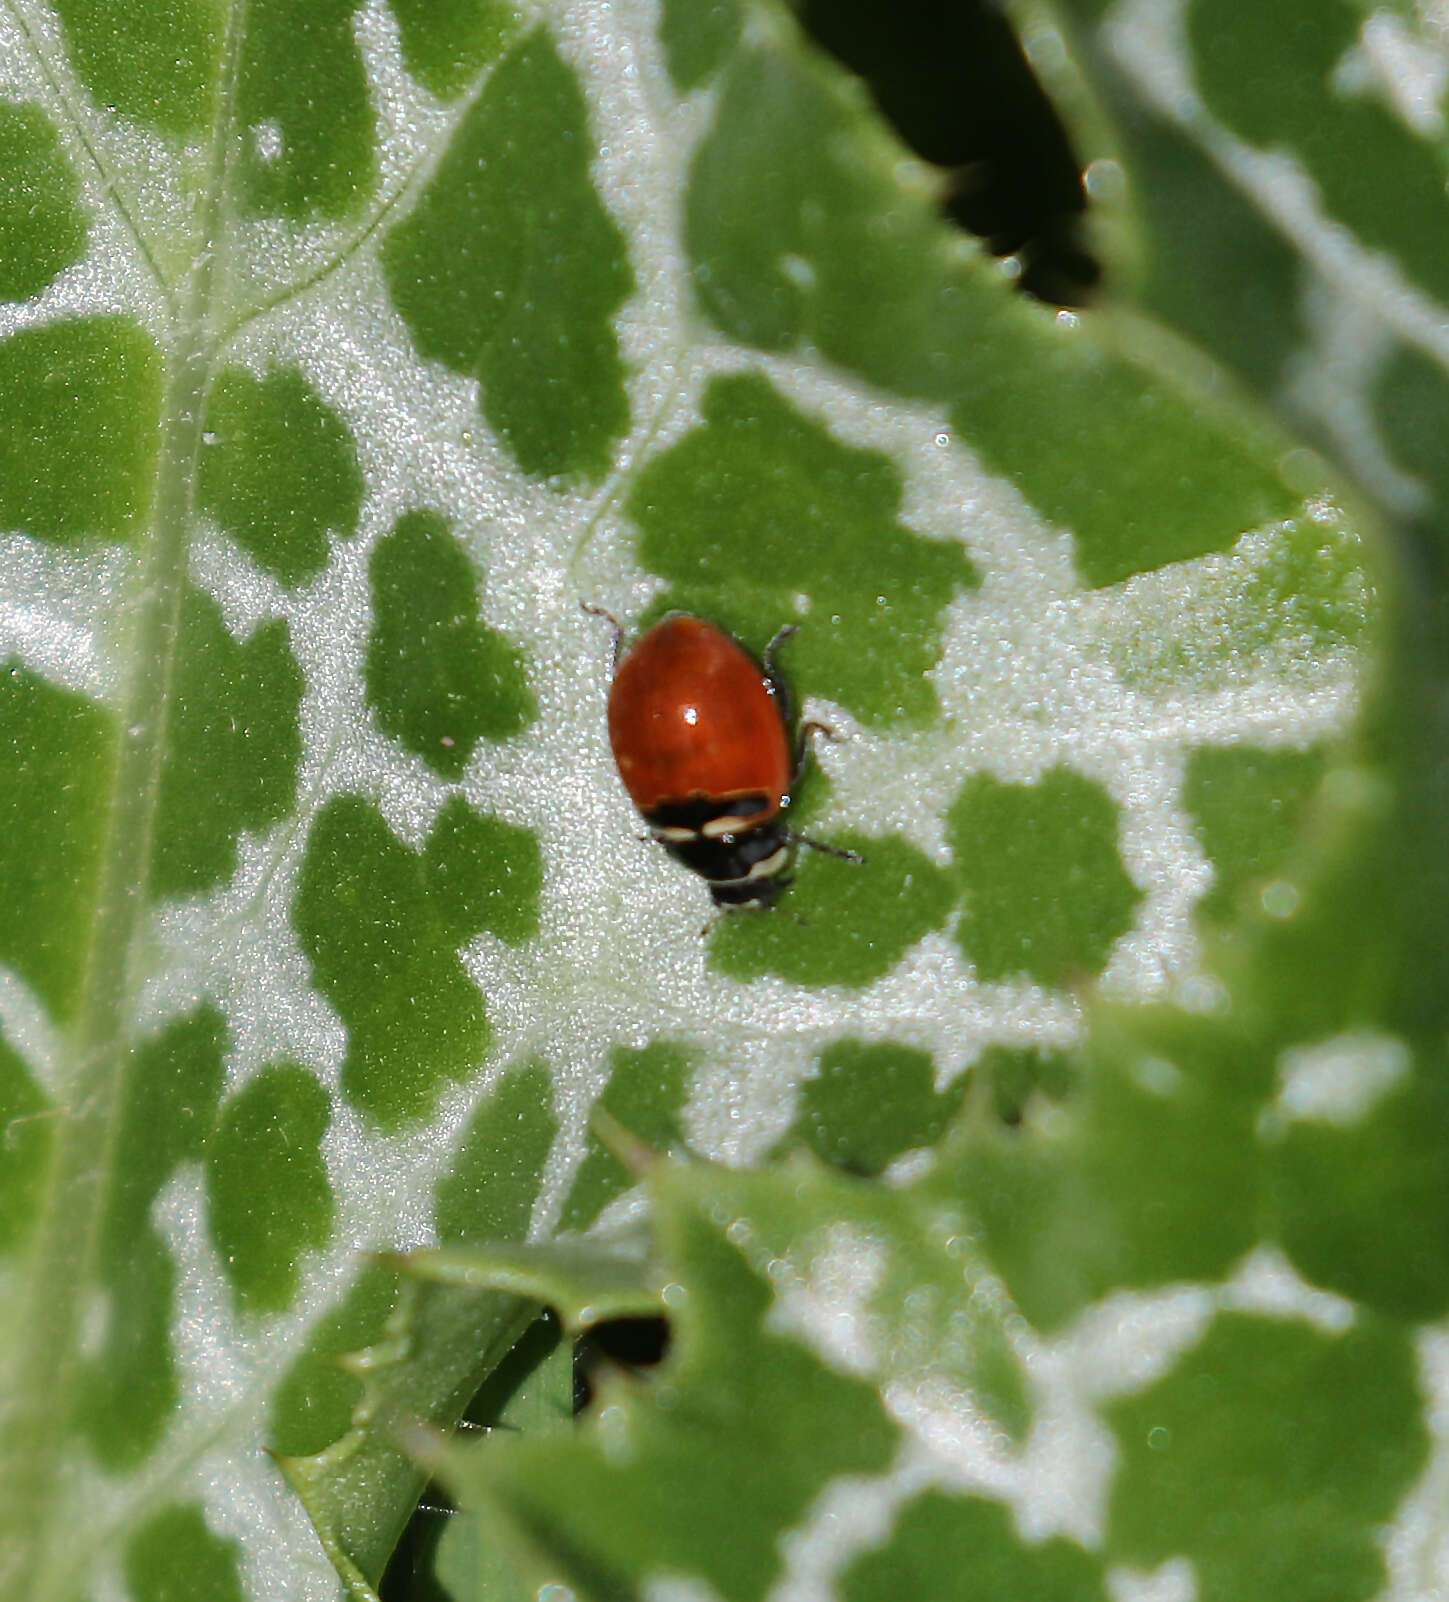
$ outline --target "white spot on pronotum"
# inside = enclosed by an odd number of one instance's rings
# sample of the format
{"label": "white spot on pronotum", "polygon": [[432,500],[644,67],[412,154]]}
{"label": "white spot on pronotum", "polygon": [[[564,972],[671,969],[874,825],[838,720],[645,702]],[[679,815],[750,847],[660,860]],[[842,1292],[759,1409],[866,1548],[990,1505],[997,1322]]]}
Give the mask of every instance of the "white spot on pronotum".
{"label": "white spot on pronotum", "polygon": [[272,119],[254,125],[250,131],[254,150],[259,159],[268,163],[274,163],[280,159],[285,149],[285,141],[281,125]]}
{"label": "white spot on pronotum", "polygon": [[1340,61],[1333,76],[1333,88],[1343,96],[1375,95],[1385,101],[1413,132],[1425,138],[1437,136],[1445,127],[1441,106],[1449,79],[1449,63],[1441,49],[1412,33],[1401,16],[1383,9],[1365,19],[1357,43]]}
{"label": "white spot on pronotum", "polygon": [[1289,1048],[1279,1058],[1280,1089],[1275,1109],[1283,1119],[1349,1125],[1364,1117],[1381,1098],[1410,1071],[1412,1059],[1407,1044],[1395,1037],[1363,1031],[1341,1035],[1311,1046]]}

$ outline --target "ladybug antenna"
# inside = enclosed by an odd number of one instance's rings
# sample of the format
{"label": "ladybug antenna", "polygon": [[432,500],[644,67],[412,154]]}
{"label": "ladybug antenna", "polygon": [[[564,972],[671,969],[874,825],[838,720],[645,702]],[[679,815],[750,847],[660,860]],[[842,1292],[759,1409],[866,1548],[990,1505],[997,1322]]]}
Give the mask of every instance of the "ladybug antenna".
{"label": "ladybug antenna", "polygon": [[863,865],[867,859],[856,851],[831,845],[791,831],[785,831],[785,839],[792,845],[801,846],[856,864]]}

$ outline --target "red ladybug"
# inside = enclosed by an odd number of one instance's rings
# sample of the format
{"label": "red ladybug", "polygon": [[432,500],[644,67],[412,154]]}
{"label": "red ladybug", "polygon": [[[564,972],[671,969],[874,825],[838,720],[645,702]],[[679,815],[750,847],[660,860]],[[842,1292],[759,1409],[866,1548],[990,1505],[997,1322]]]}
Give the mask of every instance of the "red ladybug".
{"label": "red ladybug", "polygon": [[782,822],[803,760],[803,736],[797,749],[790,738],[787,697],[774,669],[773,652],[794,627],[775,635],[761,665],[732,637],[699,617],[673,612],[649,629],[620,658],[616,631],[616,668],[608,706],[609,737],[621,778],[654,837],[670,854],[707,880],[717,905],[771,904],[789,882],[784,876],[794,843],[843,854],[791,834]]}

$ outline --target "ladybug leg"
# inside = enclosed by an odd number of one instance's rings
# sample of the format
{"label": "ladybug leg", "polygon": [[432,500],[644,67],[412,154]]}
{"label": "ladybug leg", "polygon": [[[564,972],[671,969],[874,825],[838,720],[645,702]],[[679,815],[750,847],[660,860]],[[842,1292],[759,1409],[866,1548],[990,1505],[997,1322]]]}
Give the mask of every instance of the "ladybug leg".
{"label": "ladybug leg", "polygon": [[772,693],[779,699],[782,709],[782,715],[787,725],[792,719],[794,711],[786,682],[780,672],[777,657],[779,648],[798,631],[799,624],[788,624],[779,629],[771,639],[765,649],[762,660],[766,678]]}
{"label": "ladybug leg", "polygon": [[779,629],[771,639],[764,652],[763,661],[771,679],[778,678],[776,658],[779,648],[799,630],[799,624],[788,624]]}
{"label": "ladybug leg", "polygon": [[794,768],[791,777],[790,791],[792,795],[797,792],[808,760],[811,754],[811,738],[818,735],[833,744],[838,738],[830,727],[824,724],[812,720],[804,723],[799,728],[796,745]]}
{"label": "ladybug leg", "polygon": [[617,671],[623,635],[622,627],[616,618],[605,609],[590,603],[581,602],[581,610],[587,614],[604,618],[611,624],[613,629],[612,646],[612,669]]}

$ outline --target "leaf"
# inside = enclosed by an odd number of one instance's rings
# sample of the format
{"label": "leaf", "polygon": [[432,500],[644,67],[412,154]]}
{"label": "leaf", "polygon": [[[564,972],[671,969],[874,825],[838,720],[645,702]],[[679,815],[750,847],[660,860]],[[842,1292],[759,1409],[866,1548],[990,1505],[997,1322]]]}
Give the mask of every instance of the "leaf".
{"label": "leaf", "polygon": [[[450,1583],[503,1594],[523,1576],[590,1594],[907,1594],[981,1555],[964,1587],[1095,1595],[1131,1566],[1188,1564],[1201,1594],[1312,1543],[1327,1517],[1358,1589],[1379,1581],[1368,1525],[1405,1518],[1429,1437],[1411,1363],[1444,1305],[1442,736],[1437,552],[1444,397],[1434,306],[1440,153],[1384,67],[1383,23],[1335,8],[1300,54],[1273,18],[1195,0],[1175,44],[1202,116],[1164,102],[1139,12],[1081,5],[1050,77],[1084,158],[1128,172],[1101,308],[1063,316],[1028,301],[940,215],[941,186],[775,0],[628,8],[478,4],[11,3],[0,34],[0,1358],[0,1595],[260,1598],[374,1596],[438,1445],[484,1384],[502,1390],[544,1299],[576,1324],[665,1307],[674,1344],[653,1377],[612,1375],[576,1430],[559,1418],[567,1350],[476,1458],[442,1447],[475,1508],[438,1560]],[[583,602],[634,626],[667,605],[695,607],[757,648],[797,621],[779,659],[792,717],[824,725],[789,818],[805,841],[780,908],[708,920],[706,889],[638,832],[606,747],[607,645]],[[1189,1421],[1234,1316],[1309,1370],[1262,1404],[1284,1429],[1322,1429],[1324,1389],[1373,1369],[1360,1479],[1333,1463],[1270,1484],[1238,1523],[1220,1457],[1260,1438],[1234,1411],[1160,1518],[1122,1410],[1149,1399]],[[1375,552],[1379,518],[1421,554],[1423,607]],[[1285,140],[1313,182],[1307,224],[1270,181]],[[477,1279],[491,1289],[398,1276],[395,1254]],[[1323,1297],[1367,1334],[1319,1339]],[[1245,87],[1244,39],[1259,49],[1271,107]],[[1291,430],[1303,428],[1357,483],[1343,490]],[[1124,1305],[1141,1313],[1142,1351],[1114,1344]],[[1404,12],[1410,52],[1438,47]]]}

